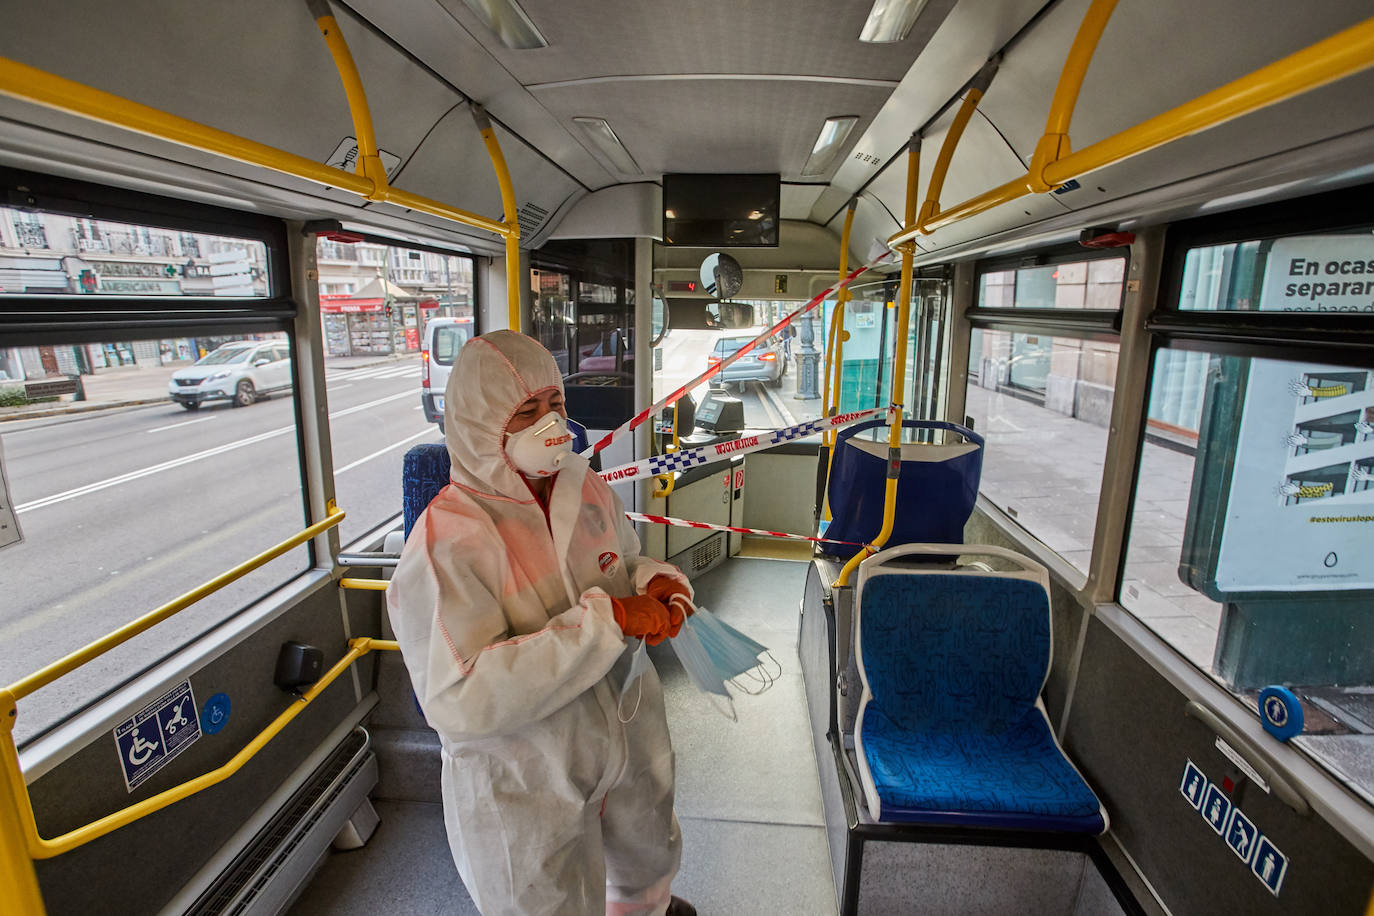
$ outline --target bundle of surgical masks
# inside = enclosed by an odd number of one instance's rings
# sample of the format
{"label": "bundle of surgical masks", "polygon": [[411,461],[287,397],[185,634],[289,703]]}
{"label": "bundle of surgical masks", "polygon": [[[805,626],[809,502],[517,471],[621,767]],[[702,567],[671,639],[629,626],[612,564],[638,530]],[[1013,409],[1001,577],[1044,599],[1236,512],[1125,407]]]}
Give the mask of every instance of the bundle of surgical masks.
{"label": "bundle of surgical masks", "polygon": [[[736,721],[734,701],[726,685],[756,696],[771,687],[781,674],[781,666],[767,648],[728,624],[704,607],[697,607],[695,613],[687,618],[677,636],[669,641],[692,684],[710,696],[721,712]],[[646,649],[642,640],[636,650],[622,690],[622,698],[648,664]]]}

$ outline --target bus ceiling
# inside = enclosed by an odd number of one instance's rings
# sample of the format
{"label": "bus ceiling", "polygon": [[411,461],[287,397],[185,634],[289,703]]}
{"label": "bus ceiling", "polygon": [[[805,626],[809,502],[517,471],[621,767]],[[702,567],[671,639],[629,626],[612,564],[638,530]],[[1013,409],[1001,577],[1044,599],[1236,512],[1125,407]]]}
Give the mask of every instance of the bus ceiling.
{"label": "bus ceiling", "polygon": [[[1069,233],[1068,225],[1179,216],[1178,208],[1239,206],[1272,195],[1356,182],[1374,146],[1370,24],[1357,4],[1333,0],[1294,5],[1272,0],[1215,4],[1012,0],[928,0],[904,38],[879,44],[860,40],[870,1],[774,0],[741,11],[722,2],[619,10],[617,53],[607,55],[595,0],[568,0],[555,16],[533,16],[545,49],[510,48],[465,5],[424,2],[260,3],[248,17],[239,4],[186,11],[169,2],[155,35],[110,4],[81,0],[67,6],[80,29],[57,29],[39,4],[11,10],[0,41],[1,163],[139,188],[175,186],[189,196],[295,218],[330,218],[434,237],[492,255],[543,244],[585,199],[614,187],[657,184],[666,172],[779,174],[782,220],[821,225],[837,235],[849,201],[857,198],[850,253],[863,262],[876,246],[914,238],[918,261],[956,254],[1005,233]],[[915,130],[931,153],[921,181],[920,231],[901,224],[904,149]],[[1190,119],[1217,88],[1246,81],[1249,97],[1206,124]],[[605,208],[600,233],[661,234],[655,219]],[[1156,149],[1158,118],[1169,113],[1176,136],[1208,127],[1205,142],[1188,136]],[[103,114],[71,104],[76,93],[35,93],[43,86],[88,88]],[[1061,106],[1063,63],[1076,57],[1081,87]],[[1074,44],[1085,19],[1097,18],[1100,40],[1085,54]],[[936,170],[937,153],[956,124],[963,130],[956,152]],[[1223,174],[1233,199],[1207,202]],[[1060,133],[1046,128],[1051,108],[1063,114]],[[1156,66],[1158,48],[1171,48],[1167,69]],[[1296,73],[1295,92],[1272,90]]]}

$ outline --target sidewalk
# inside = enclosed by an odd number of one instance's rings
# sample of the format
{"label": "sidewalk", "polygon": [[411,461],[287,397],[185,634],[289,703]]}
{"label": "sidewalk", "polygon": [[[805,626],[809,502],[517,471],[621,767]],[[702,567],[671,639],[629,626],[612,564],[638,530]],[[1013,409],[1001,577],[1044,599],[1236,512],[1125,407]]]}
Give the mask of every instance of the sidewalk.
{"label": "sidewalk", "polygon": [[[165,365],[145,365],[105,368],[80,378],[85,399],[77,402],[72,395],[64,395],[58,400],[13,407],[0,407],[0,423],[140,405],[168,401],[168,381],[175,371],[192,365],[191,361],[180,361]],[[360,368],[415,357],[418,353],[386,356],[331,357],[326,359],[326,372]]]}

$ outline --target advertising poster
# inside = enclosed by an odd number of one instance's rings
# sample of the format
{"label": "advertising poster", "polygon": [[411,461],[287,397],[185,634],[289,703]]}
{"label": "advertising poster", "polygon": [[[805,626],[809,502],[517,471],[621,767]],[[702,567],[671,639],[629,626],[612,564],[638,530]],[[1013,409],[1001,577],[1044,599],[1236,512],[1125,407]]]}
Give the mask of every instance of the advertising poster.
{"label": "advertising poster", "polygon": [[[1374,370],[1256,359],[1250,364],[1216,573],[1216,589],[1221,592],[1341,590],[1374,588]],[[1260,306],[1262,310],[1333,312],[1374,312],[1374,234],[1315,236],[1279,240],[1271,247],[1265,264]]]}

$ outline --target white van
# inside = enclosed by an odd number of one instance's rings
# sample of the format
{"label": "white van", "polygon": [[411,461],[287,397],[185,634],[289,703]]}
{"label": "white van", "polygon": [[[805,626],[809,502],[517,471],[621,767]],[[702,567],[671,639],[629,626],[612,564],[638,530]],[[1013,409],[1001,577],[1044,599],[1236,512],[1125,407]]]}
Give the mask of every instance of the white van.
{"label": "white van", "polygon": [[421,380],[421,399],[426,420],[437,424],[442,432],[444,427],[444,394],[453,364],[459,350],[474,334],[473,318],[440,317],[431,319],[425,327],[424,338],[421,353],[422,371]]}

